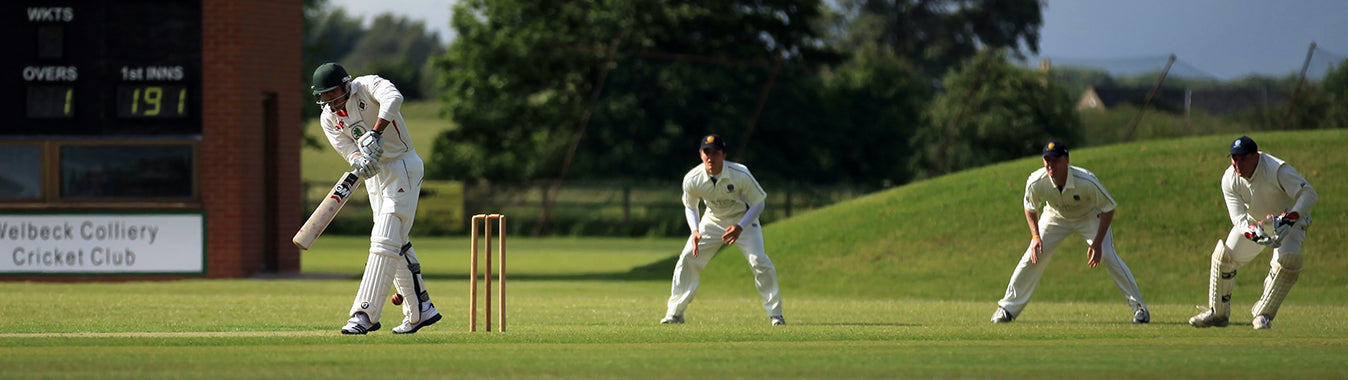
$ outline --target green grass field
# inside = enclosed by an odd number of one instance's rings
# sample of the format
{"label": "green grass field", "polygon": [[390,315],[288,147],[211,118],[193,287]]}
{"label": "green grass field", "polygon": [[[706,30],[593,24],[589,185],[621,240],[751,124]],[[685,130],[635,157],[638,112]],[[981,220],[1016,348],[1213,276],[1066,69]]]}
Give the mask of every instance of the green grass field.
{"label": "green grass field", "polygon": [[365,258],[364,237],[324,236],[303,258],[300,278],[108,283],[6,283],[0,290],[0,362],[7,378],[322,378],[359,376],[445,378],[828,378],[972,377],[1049,378],[1348,378],[1348,279],[1341,275],[1348,265],[1340,250],[1348,236],[1347,180],[1337,174],[1348,172],[1348,135],[1342,131],[1254,134],[1264,150],[1291,161],[1316,187],[1321,198],[1305,248],[1307,266],[1271,330],[1252,331],[1248,310],[1258,296],[1269,253],[1240,270],[1229,328],[1194,329],[1185,322],[1206,299],[1207,263],[1212,244],[1229,229],[1217,186],[1230,136],[1142,142],[1073,151],[1072,163],[1095,171],[1119,202],[1114,234],[1118,250],[1137,278],[1153,313],[1151,324],[1136,325],[1104,270],[1085,268],[1084,243],[1062,246],[1030,305],[1014,323],[997,325],[987,322],[1028,239],[1019,205],[1025,175],[1039,166],[1036,158],[1016,160],[917,183],[770,223],[764,234],[781,279],[788,326],[769,326],[745,263],[734,249],[722,251],[703,274],[702,288],[683,325],[661,325],[673,258],[684,242],[680,239],[509,238],[509,333],[467,333],[467,238],[463,237],[415,237],[430,289],[445,320],[410,337],[389,334],[402,313],[386,308],[385,329],[366,336],[342,336],[336,331],[344,322]]}
{"label": "green grass field", "polygon": [[[365,337],[337,335],[356,285],[356,280],[215,280],[104,284],[8,284],[0,293],[6,333],[0,334],[0,364],[6,368],[6,378],[336,378],[364,372],[378,377],[487,378],[725,378],[1066,377],[1348,377],[1345,364],[1348,306],[1289,304],[1273,330],[1255,331],[1241,324],[1224,329],[1195,330],[1178,319],[1194,312],[1190,305],[1152,305],[1157,320],[1147,326],[1127,323],[1124,307],[1115,303],[1036,303],[1034,313],[1006,326],[987,323],[989,302],[843,298],[824,295],[786,295],[789,326],[768,326],[756,298],[727,295],[724,289],[707,289],[692,308],[686,325],[657,325],[669,284],[660,280],[519,280],[509,283],[508,333],[467,333],[464,280],[429,280],[445,320],[412,336],[397,336],[381,330]],[[390,309],[385,323],[395,323],[397,312]]]}

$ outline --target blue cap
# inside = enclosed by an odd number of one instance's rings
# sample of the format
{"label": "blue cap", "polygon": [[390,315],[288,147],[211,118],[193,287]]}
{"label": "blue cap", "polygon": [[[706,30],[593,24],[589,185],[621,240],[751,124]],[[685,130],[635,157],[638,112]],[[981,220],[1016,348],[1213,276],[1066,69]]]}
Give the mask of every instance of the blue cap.
{"label": "blue cap", "polygon": [[1042,155],[1045,157],[1061,157],[1068,156],[1068,146],[1064,143],[1058,140],[1054,140],[1047,143],[1042,150]]}
{"label": "blue cap", "polygon": [[724,140],[722,137],[716,134],[711,134],[702,138],[701,143],[699,150],[710,148],[713,148],[721,151],[725,151],[726,147]]}
{"label": "blue cap", "polygon": [[1258,152],[1258,146],[1252,139],[1247,136],[1243,136],[1233,141],[1230,148],[1230,155],[1244,155]]}

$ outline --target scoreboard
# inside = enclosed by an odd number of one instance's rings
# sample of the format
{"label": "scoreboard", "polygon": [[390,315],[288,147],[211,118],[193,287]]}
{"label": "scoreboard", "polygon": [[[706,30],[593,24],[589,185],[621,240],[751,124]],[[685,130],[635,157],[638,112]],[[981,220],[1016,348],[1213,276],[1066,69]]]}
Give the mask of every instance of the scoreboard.
{"label": "scoreboard", "polygon": [[[0,0],[0,14],[6,46],[0,61],[0,104],[4,104],[0,126],[0,230],[24,232],[0,237],[0,282],[17,280],[104,281],[175,279],[181,277],[246,277],[259,271],[299,269],[298,253],[286,239],[302,219],[300,164],[300,90],[293,78],[302,61],[304,0]],[[238,217],[231,212],[243,203],[254,211]],[[242,246],[229,242],[256,241]]]}
{"label": "scoreboard", "polygon": [[0,99],[19,115],[7,115],[8,122],[0,123],[0,139],[32,137],[66,137],[90,139],[136,137],[200,138],[201,130],[201,103],[202,12],[200,1],[149,0],[72,0],[64,1],[18,0],[0,5],[6,26],[10,57],[0,60]]}

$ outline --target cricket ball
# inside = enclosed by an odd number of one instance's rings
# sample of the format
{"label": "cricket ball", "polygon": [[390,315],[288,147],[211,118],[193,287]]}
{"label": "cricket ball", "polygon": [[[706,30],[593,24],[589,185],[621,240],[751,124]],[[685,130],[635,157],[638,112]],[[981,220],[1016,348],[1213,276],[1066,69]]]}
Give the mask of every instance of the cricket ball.
{"label": "cricket ball", "polygon": [[395,293],[391,298],[391,302],[395,305],[400,305],[403,303],[404,297],[399,293]]}

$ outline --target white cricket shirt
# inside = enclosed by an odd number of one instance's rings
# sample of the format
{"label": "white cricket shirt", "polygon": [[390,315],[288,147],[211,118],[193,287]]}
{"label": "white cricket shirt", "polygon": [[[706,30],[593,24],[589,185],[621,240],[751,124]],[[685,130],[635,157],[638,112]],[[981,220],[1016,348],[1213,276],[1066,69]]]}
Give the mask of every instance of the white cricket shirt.
{"label": "white cricket shirt", "polygon": [[348,160],[358,149],[356,142],[359,137],[373,128],[377,119],[382,118],[392,122],[384,129],[382,146],[384,150],[380,163],[395,162],[408,152],[415,154],[411,139],[400,111],[403,97],[391,82],[376,75],[366,75],[353,79],[350,88],[351,95],[347,101],[346,108],[344,112],[334,112],[328,107],[324,107],[320,120],[322,128],[330,143],[343,158]]}
{"label": "white cricket shirt", "polygon": [[[1115,201],[1096,177],[1091,172],[1078,167],[1069,165],[1067,179],[1061,191],[1055,186],[1052,179],[1045,168],[1038,169],[1028,177],[1023,204],[1025,210],[1042,214],[1053,213],[1068,219],[1078,219],[1095,216],[1100,213],[1112,211],[1116,206]],[[1040,205],[1047,203],[1045,212],[1040,212]]]}
{"label": "white cricket shirt", "polygon": [[1233,166],[1228,166],[1223,176],[1221,186],[1232,224],[1239,226],[1246,222],[1262,220],[1266,215],[1279,215],[1285,211],[1297,211],[1301,216],[1301,224],[1310,225],[1310,208],[1318,202],[1318,195],[1314,189],[1293,167],[1277,157],[1261,152],[1260,159],[1250,179],[1246,179],[1236,174]]}
{"label": "white cricket shirt", "polygon": [[707,206],[704,218],[710,218],[719,226],[727,226],[740,222],[749,207],[765,201],[766,193],[744,165],[724,160],[721,174],[714,176],[709,175],[702,164],[696,166],[686,174],[683,180],[683,203],[686,208],[697,210],[699,200]]}

